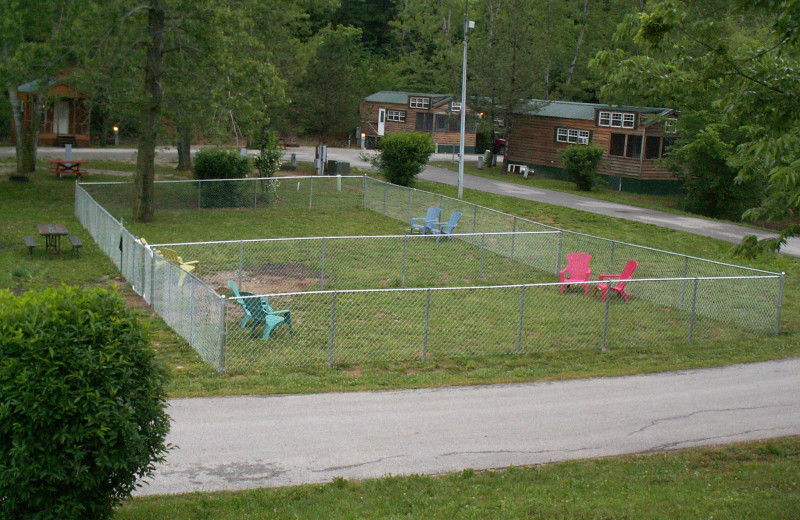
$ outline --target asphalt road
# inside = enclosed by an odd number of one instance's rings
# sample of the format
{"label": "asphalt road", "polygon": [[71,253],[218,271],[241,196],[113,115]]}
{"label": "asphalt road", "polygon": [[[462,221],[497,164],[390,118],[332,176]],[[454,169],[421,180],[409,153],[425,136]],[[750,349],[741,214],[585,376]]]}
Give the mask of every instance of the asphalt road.
{"label": "asphalt road", "polygon": [[182,399],[170,401],[168,410],[173,422],[168,441],[178,446],[158,468],[154,478],[137,495],[295,485],[330,481],[335,477],[362,479],[390,475],[435,474],[472,468],[485,469],[538,464],[574,459],[652,452],[800,434],[800,358],[773,362],[650,375],[542,383],[398,391],[258,397]]}

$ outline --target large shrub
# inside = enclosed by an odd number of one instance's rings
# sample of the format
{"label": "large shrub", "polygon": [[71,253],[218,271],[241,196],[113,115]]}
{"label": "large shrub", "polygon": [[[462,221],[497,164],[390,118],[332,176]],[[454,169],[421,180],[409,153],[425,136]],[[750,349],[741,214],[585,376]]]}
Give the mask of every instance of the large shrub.
{"label": "large shrub", "polygon": [[569,146],[562,154],[562,161],[565,170],[569,178],[574,181],[579,190],[586,191],[590,191],[596,182],[597,171],[602,159],[603,153],[602,149],[593,144],[587,145],[577,145]]}
{"label": "large shrub", "polygon": [[142,327],[115,289],[84,289],[63,287],[39,292],[29,292],[17,297],[6,291],[0,291],[0,518],[75,519],[99,519],[111,517],[113,505],[132,492],[137,478],[149,475],[166,450],[165,438],[169,428],[169,419],[164,410],[166,372],[155,359]]}
{"label": "large shrub", "polygon": [[[248,158],[234,151],[219,149],[204,149],[197,154],[193,169],[194,177],[199,180],[220,179],[239,179],[247,177],[250,171],[250,162]],[[203,207],[236,207],[240,205],[243,186],[242,181],[225,181],[223,182],[202,183],[201,187],[200,202]]]}
{"label": "large shrub", "polygon": [[734,137],[735,129],[731,129],[721,124],[713,124],[699,130],[689,129],[682,146],[675,148],[670,157],[671,168],[676,177],[682,181],[682,194],[681,201],[683,209],[710,217],[740,220],[745,210],[759,205],[763,197],[765,186],[763,180],[756,178],[741,182],[737,181],[738,169],[732,164],[736,147]]}
{"label": "large shrub", "polygon": [[422,170],[435,150],[431,136],[427,134],[410,132],[385,135],[378,143],[379,154],[378,165],[387,180],[392,183],[404,186],[412,186],[415,178]]}

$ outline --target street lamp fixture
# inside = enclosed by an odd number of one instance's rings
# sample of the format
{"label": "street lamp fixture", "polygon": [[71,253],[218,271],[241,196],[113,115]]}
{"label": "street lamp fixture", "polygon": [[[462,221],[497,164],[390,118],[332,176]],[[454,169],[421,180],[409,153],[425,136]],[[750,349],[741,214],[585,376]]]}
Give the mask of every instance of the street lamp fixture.
{"label": "street lamp fixture", "polygon": [[467,67],[468,29],[474,28],[474,21],[469,21],[468,14],[468,6],[469,0],[465,0],[465,17],[464,22],[463,45],[462,76],[461,103],[459,149],[458,185],[457,198],[462,200],[463,194],[464,151],[466,112],[466,91]]}
{"label": "street lamp fixture", "polygon": [[115,146],[119,146],[119,127],[117,126],[113,126],[114,137],[115,141]]}

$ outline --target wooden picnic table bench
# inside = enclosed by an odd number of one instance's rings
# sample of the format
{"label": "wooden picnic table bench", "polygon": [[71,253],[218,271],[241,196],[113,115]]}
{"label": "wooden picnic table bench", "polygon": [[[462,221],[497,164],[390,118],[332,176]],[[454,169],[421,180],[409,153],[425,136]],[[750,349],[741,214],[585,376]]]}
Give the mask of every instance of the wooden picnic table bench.
{"label": "wooden picnic table bench", "polygon": [[80,166],[87,163],[87,161],[82,161],[55,159],[49,159],[50,167],[50,171],[56,174],[57,178],[61,178],[61,175],[66,174],[75,174],[79,179],[80,175],[90,173],[85,169]]}

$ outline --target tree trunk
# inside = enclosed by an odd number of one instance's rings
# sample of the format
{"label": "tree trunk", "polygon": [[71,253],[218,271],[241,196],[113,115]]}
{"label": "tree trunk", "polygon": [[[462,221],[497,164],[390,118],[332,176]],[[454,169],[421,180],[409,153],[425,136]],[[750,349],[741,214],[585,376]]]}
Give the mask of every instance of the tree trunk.
{"label": "tree trunk", "polygon": [[571,82],[578,57],[584,36],[586,27],[588,22],[589,0],[585,0],[583,12],[583,20],[573,56],[565,83],[565,87],[569,86]]}
{"label": "tree trunk", "polygon": [[180,171],[189,171],[192,169],[191,158],[191,140],[192,134],[190,128],[181,125],[178,129],[178,144],[177,148],[178,156],[178,164],[176,169]]}
{"label": "tree trunk", "polygon": [[162,63],[163,57],[165,12],[160,0],[151,0],[149,5],[148,30],[150,41],[148,45],[145,68],[145,89],[146,103],[142,110],[140,124],[137,167],[135,181],[137,194],[134,202],[133,215],[134,221],[149,222],[154,219],[154,170],[155,152],[163,93],[161,87]]}
{"label": "tree trunk", "polygon": [[11,87],[8,91],[15,133],[15,141],[17,172],[23,176],[34,171],[35,172],[39,131],[41,125],[43,96],[41,93],[36,93],[32,102],[32,122],[25,121],[23,104],[20,102],[18,92],[15,87]]}

